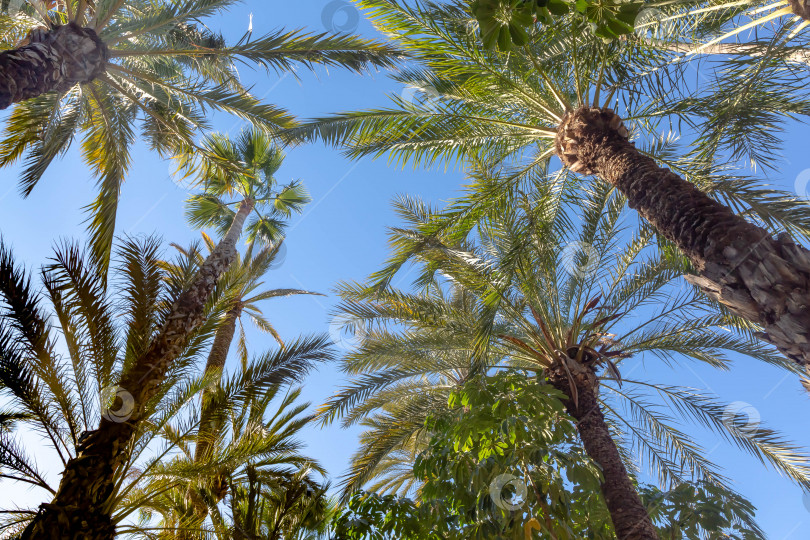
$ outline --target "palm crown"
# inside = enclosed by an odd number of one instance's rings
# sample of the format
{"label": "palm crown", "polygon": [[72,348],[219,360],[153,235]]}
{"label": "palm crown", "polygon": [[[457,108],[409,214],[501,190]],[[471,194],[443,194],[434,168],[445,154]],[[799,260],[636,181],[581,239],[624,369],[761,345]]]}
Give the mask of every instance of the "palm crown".
{"label": "palm crown", "polygon": [[[178,263],[171,272],[164,272],[159,257],[159,244],[152,238],[140,242],[132,240],[122,243],[116,274],[122,286],[120,295],[108,294],[102,286],[101,269],[77,246],[65,245],[56,252],[54,263],[42,269],[44,294],[40,297],[5,245],[0,251],[3,284],[4,320],[0,345],[2,388],[14,410],[26,414],[20,425],[41,433],[64,466],[74,455],[85,433],[95,428],[102,417],[115,421],[127,421],[133,402],[125,391],[115,386],[120,376],[143,352],[158,331],[184,281],[190,277],[195,267]],[[157,462],[149,456],[149,445],[158,437],[188,398],[204,386],[204,381],[189,379],[186,374],[213,334],[215,326],[209,319],[190,339],[157,394],[144,409],[149,422],[141,425],[129,448],[131,455],[128,466],[117,473],[115,490],[108,503],[116,521],[124,520],[144,500],[128,496],[137,482],[135,462],[146,475]],[[3,466],[8,478],[40,487],[51,495],[57,491],[9,433],[4,433],[2,443]],[[22,511],[8,515],[4,527],[18,529],[37,513]],[[49,322],[44,300],[49,301],[58,328]],[[206,310],[208,315],[217,313],[217,309],[213,301]],[[66,350],[57,344],[57,339],[64,339]]]}
{"label": "palm crown", "polygon": [[295,64],[338,66],[360,71],[367,66],[388,66],[397,56],[393,49],[385,45],[351,36],[334,36],[296,31],[277,31],[257,38],[249,33],[233,44],[206,28],[203,21],[232,7],[239,0],[185,0],[90,2],[82,0],[46,4],[26,1],[19,12],[0,14],[0,48],[16,48],[29,32],[50,32],[75,24],[99,39],[104,52],[99,59],[98,71],[92,79],[18,103],[9,115],[0,151],[0,166],[7,166],[24,157],[24,168],[20,181],[22,193],[29,194],[57,156],[65,152],[75,139],[81,139],[82,155],[99,181],[99,195],[89,207],[94,251],[103,261],[109,257],[120,189],[131,164],[131,147],[140,134],[151,148],[166,157],[182,151],[200,151],[192,138],[209,126],[210,111],[224,111],[267,131],[294,125],[293,117],[281,108],[261,103],[240,83],[235,66],[240,62],[277,71],[290,71]]}
{"label": "palm crown", "polygon": [[[312,418],[304,413],[310,404],[300,402],[300,389],[289,388],[315,365],[317,355],[306,361],[300,361],[280,350],[276,354],[242,362],[241,367],[219,384],[214,399],[217,405],[218,430],[205,434],[212,449],[203,460],[198,459],[190,443],[201,444],[194,434],[181,428],[174,431],[172,442],[182,451],[174,458],[163,462],[138,489],[143,493],[159,493],[144,506],[141,526],[151,522],[155,513],[160,516],[160,526],[181,534],[183,538],[195,538],[213,534],[220,538],[252,538],[259,534],[269,534],[274,524],[277,528],[269,538],[278,538],[281,532],[291,532],[297,526],[314,525],[325,510],[324,486],[316,477],[325,473],[315,460],[302,453],[303,447],[298,438],[302,429]],[[211,520],[207,525],[190,521],[194,508],[186,494],[186,487],[191,482],[198,482],[200,478],[210,479],[200,496],[207,504]],[[194,408],[174,423],[178,426],[196,426],[201,422],[200,409]],[[316,340],[298,340],[291,347],[299,353],[309,346],[314,351],[320,346]],[[264,372],[265,381],[253,386],[248,378]],[[229,494],[225,510],[218,504],[225,492]],[[273,505],[280,500],[288,503],[289,507]],[[233,391],[237,388],[244,388],[240,394]]]}
{"label": "palm crown", "polygon": [[294,213],[300,213],[304,205],[311,199],[301,182],[296,180],[281,186],[275,176],[285,159],[282,151],[274,146],[270,137],[261,130],[253,128],[242,131],[235,141],[222,134],[207,135],[202,144],[212,158],[200,160],[188,154],[178,158],[179,167],[198,178],[204,193],[192,195],[187,203],[187,217],[194,227],[214,227],[220,235],[224,235],[230,227],[237,213],[233,206],[237,206],[243,201],[251,201],[253,207],[251,216],[246,225],[248,243],[273,244],[282,240],[286,221]]}
{"label": "palm crown", "polygon": [[[558,127],[567,113],[581,106],[610,106],[623,109],[626,131],[643,154],[648,155],[690,181],[712,197],[772,231],[786,230],[805,237],[810,233],[806,224],[810,213],[806,203],[783,191],[757,187],[758,181],[736,174],[714,162],[714,152],[696,151],[679,156],[675,120],[682,119],[707,138],[706,144],[732,144],[753,151],[773,147],[773,130],[741,129],[725,130],[715,122],[702,126],[713,113],[708,104],[722,105],[713,91],[704,98],[673,87],[671,80],[686,77],[686,64],[672,60],[680,54],[640,38],[606,42],[592,35],[582,20],[573,14],[540,27],[525,46],[502,55],[484,48],[465,2],[456,1],[444,3],[420,2],[413,5],[390,0],[366,0],[361,4],[369,10],[378,29],[395,38],[397,44],[419,63],[394,75],[394,79],[414,91],[391,97],[391,107],[339,114],[315,120],[285,133],[290,140],[321,139],[329,143],[344,145],[346,154],[354,158],[388,155],[392,162],[403,165],[466,164],[484,160],[512,168],[513,176],[505,178],[504,185],[545,169],[555,149]],[[801,108],[798,98],[775,78],[773,92],[784,90],[781,114]],[[707,140],[717,132],[720,140]],[[769,118],[774,129],[779,121]]]}
{"label": "palm crown", "polygon": [[[362,344],[344,358],[344,369],[353,379],[320,410],[325,422],[342,417],[345,426],[360,423],[368,427],[361,437],[364,449],[356,454],[343,484],[349,493],[376,478],[375,489],[409,489],[414,483],[408,465],[425,443],[424,418],[446,408],[449,393],[476,373],[507,368],[542,374],[554,370],[561,353],[601,372],[599,402],[618,441],[626,440],[625,463],[633,471],[633,452],[645,461],[663,485],[696,478],[723,483],[724,479],[689,435],[678,429],[675,417],[658,409],[662,403],[683,419],[700,423],[804,485],[808,482],[806,456],[770,429],[749,430],[742,419],[727,415],[725,405],[697,390],[653,383],[627,376],[633,363],[652,356],[670,364],[696,360],[725,370],[730,364],[729,353],[741,353],[796,372],[796,367],[751,339],[749,324],[724,312],[720,314],[690,286],[682,290],[675,281],[680,274],[680,259],[667,249],[655,254],[653,233],[647,227],[629,235],[622,223],[624,199],[609,188],[596,184],[583,189],[584,201],[557,205],[553,189],[523,186],[529,196],[502,199],[480,221],[466,222],[466,228],[449,226],[446,217],[413,200],[402,200],[396,206],[412,227],[392,231],[394,257],[367,285],[347,284],[341,288],[344,301],[338,308],[351,326],[362,329]],[[392,275],[411,260],[422,270],[415,283],[425,291],[416,295],[388,287]],[[570,181],[563,172],[550,183],[558,187]],[[580,224],[570,218],[576,208],[583,217]],[[566,382],[564,391],[576,401],[575,392]]]}

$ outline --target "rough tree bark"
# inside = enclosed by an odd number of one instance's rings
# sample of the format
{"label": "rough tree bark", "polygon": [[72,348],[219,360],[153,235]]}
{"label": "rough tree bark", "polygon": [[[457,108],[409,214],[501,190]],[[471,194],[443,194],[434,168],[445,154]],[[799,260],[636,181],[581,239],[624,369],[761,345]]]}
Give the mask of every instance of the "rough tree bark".
{"label": "rough tree bark", "polygon": [[50,92],[65,92],[76,84],[90,82],[105,71],[108,58],[108,49],[93,29],[80,27],[73,22],[50,30],[42,29],[35,29],[30,32],[23,45],[15,49],[0,52],[0,109],[4,109],[15,103],[22,101]]}
{"label": "rough tree bark", "polygon": [[[216,335],[207,359],[204,374],[218,381],[225,365],[232,341],[234,337],[237,323],[242,311],[242,305],[238,303],[229,310],[217,331]],[[195,446],[194,463],[200,463],[209,457],[213,448],[212,439],[217,430],[217,421],[211,398],[213,394],[213,389],[205,389],[202,395],[202,402],[196,447]],[[190,520],[191,525],[202,523],[208,514],[208,506],[200,495],[197,486],[191,485],[187,492],[187,496],[195,509],[195,514]],[[219,503],[227,494],[227,484],[226,479],[221,477],[210,486],[216,495],[215,500]],[[182,533],[181,538],[192,538],[192,535]]]}
{"label": "rough tree bark", "polygon": [[[218,379],[224,368],[232,341],[234,337],[237,323],[242,311],[242,306],[237,304],[227,313],[217,332],[206,362],[204,374]],[[202,396],[202,404],[197,444],[195,448],[195,463],[204,460],[210,452],[211,446],[209,438],[215,427],[211,424],[214,411],[212,409],[210,401],[213,389],[206,389]]]}
{"label": "rough tree bark", "polygon": [[558,129],[556,150],[563,162],[575,172],[594,174],[613,185],[627,197],[630,204],[664,236],[673,242],[690,258],[700,275],[686,277],[708,295],[729,308],[733,313],[761,325],[765,331],[757,336],[777,347],[784,355],[802,365],[810,365],[810,252],[797,244],[786,233],[773,238],[762,228],[750,223],[667,169],[657,166],[654,160],[640,153],[630,141],[620,118],[609,109],[581,108],[566,115]]}
{"label": "rough tree bark", "polygon": [[789,4],[794,14],[800,17],[806,21],[810,19],[810,0],[788,0],[788,4]]}
{"label": "rough tree bark", "polygon": [[[628,474],[601,410],[597,399],[598,387],[598,379],[593,369],[566,358],[570,379],[564,367],[558,363],[549,370],[549,380],[552,385],[570,398],[563,402],[568,413],[577,420],[577,428],[587,454],[601,467],[603,476],[601,488],[618,540],[658,540],[658,535],[635,487]],[[576,401],[572,397],[571,380],[576,388]]]}
{"label": "rough tree bark", "polygon": [[128,447],[139,424],[144,418],[144,407],[156,394],[171,363],[179,357],[188,339],[204,320],[204,306],[221,276],[236,257],[236,242],[241,233],[245,220],[254,206],[252,201],[244,201],[240,206],[235,219],[226,235],[204,262],[191,284],[176,300],[162,329],[154,339],[146,353],[122,377],[119,387],[134,397],[132,414],[126,419],[102,418],[99,427],[84,437],[78,446],[76,456],[69,461],[62,475],[60,486],[51,503],[41,505],[40,512],[20,536],[24,540],[112,540],[115,535],[115,527],[111,520],[111,498],[114,494],[116,474],[126,462]]}

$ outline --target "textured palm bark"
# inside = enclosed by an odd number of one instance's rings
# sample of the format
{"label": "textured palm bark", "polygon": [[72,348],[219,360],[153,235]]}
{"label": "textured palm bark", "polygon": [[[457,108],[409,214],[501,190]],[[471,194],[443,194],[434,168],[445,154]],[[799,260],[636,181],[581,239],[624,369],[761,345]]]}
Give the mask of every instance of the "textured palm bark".
{"label": "textured palm bark", "polygon": [[[204,374],[218,379],[224,368],[235,333],[237,323],[242,311],[242,306],[237,303],[226,315],[216,334],[214,342],[208,356],[205,368]],[[208,457],[212,446],[210,441],[211,435],[214,431],[216,426],[212,424],[214,412],[210,402],[214,389],[206,389],[202,396],[202,406],[198,436],[198,440],[195,450],[194,462],[200,462]]]}
{"label": "textured palm bark", "polygon": [[795,244],[787,233],[773,238],[762,228],[750,223],[667,169],[659,167],[654,160],[640,153],[628,139],[620,118],[609,110],[583,108],[568,114],[558,129],[557,153],[567,166],[584,174],[595,174],[613,185],[627,197],[630,204],[664,236],[672,241],[687,255],[699,272],[699,276],[687,276],[688,280],[697,285],[708,295],[729,308],[734,313],[763,327],[765,331],[757,336],[776,346],[784,355],[802,365],[810,365],[810,251]]}
{"label": "textured palm bark", "polygon": [[788,0],[788,3],[791,8],[793,13],[806,21],[810,21],[810,0]]}
{"label": "textured palm bark", "polygon": [[116,476],[127,460],[129,446],[139,423],[144,419],[145,411],[144,406],[156,395],[172,362],[178,358],[192,333],[201,325],[204,319],[204,307],[221,276],[236,257],[236,242],[241,233],[245,220],[254,206],[252,201],[244,201],[240,206],[235,219],[227,234],[205,261],[187,290],[182,293],[174,303],[163,327],[146,352],[122,378],[119,387],[134,397],[134,407],[127,421],[116,421],[103,417],[98,429],[87,434],[78,445],[76,456],[69,461],[62,475],[60,486],[51,503],[41,505],[39,513],[22,534],[21,539],[76,540],[108,540],[114,538],[115,531],[110,516]]}
{"label": "textured palm bark", "polygon": [[4,109],[15,103],[51,92],[65,92],[76,84],[91,82],[105,71],[108,58],[108,49],[93,29],[80,27],[73,22],[50,30],[42,29],[35,29],[30,32],[24,44],[18,48],[0,52],[0,109]]}
{"label": "textured palm bark", "polygon": [[[592,368],[585,367],[575,361],[567,359],[567,365],[577,391],[577,399],[567,399],[564,404],[568,413],[577,420],[577,428],[587,454],[602,468],[603,481],[601,488],[618,540],[658,540],[657,532],[625,467],[599,405],[597,397],[598,389],[598,380]],[[549,381],[556,388],[570,397],[572,393],[568,372],[558,363],[549,373]]]}
{"label": "textured palm bark", "polygon": [[[207,359],[204,374],[218,380],[224,368],[235,333],[237,323],[242,311],[242,305],[237,303],[225,316],[217,332]],[[197,440],[194,457],[194,462],[199,463],[209,458],[213,447],[212,440],[218,428],[214,410],[211,400],[214,389],[205,389],[202,395],[202,403]],[[196,486],[190,486],[187,492],[187,496],[195,510],[194,523],[202,523],[208,514],[208,506],[198,492]],[[215,480],[210,487],[216,496],[215,501],[220,502],[227,494],[227,484],[222,477]],[[193,538],[193,535],[181,534],[181,538]]]}

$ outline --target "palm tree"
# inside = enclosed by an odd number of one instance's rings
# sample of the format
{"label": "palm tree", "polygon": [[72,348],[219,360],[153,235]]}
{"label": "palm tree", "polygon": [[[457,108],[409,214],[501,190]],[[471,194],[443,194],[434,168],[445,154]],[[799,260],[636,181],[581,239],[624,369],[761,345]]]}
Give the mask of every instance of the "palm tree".
{"label": "palm tree", "polygon": [[[807,457],[768,428],[752,433],[739,418],[730,419],[722,404],[698,391],[622,377],[620,369],[633,356],[653,356],[668,362],[694,360],[728,370],[728,353],[742,353],[796,372],[798,368],[751,339],[747,322],[727,313],[719,314],[692,286],[683,291],[671,288],[684,266],[672,250],[654,255],[654,234],[648,226],[631,235],[622,232],[625,198],[605,184],[587,185],[581,202],[557,205],[555,189],[571,180],[564,171],[551,184],[518,199],[504,197],[483,216],[458,228],[447,228],[440,215],[416,201],[404,199],[396,206],[412,227],[392,231],[393,257],[368,285],[343,285],[343,303],[338,307],[351,325],[364,327],[362,345],[344,359],[344,370],[356,378],[321,409],[325,421],[344,415],[344,424],[364,423],[368,428],[361,439],[369,445],[356,455],[344,487],[350,492],[376,476],[389,486],[404,485],[398,468],[386,479],[386,466],[403,457],[395,452],[419,449],[425,417],[446,407],[448,392],[476,373],[510,366],[539,374],[568,396],[563,405],[576,422],[586,452],[603,469],[602,491],[618,538],[658,538],[628,472],[631,449],[644,457],[663,485],[692,479],[723,483],[723,478],[687,434],[674,427],[674,418],[655,409],[655,392],[683,418],[704,425],[805,486],[808,481]],[[422,270],[415,282],[426,289],[422,294],[411,294],[390,288],[390,279],[406,262],[416,262]],[[626,437],[631,441],[630,449],[616,443]],[[582,215],[582,223],[573,223],[571,215]]]}
{"label": "palm tree", "polygon": [[[228,290],[229,304],[218,330],[205,366],[205,374],[213,380],[221,376],[235,332],[243,311],[248,311],[258,327],[272,334],[283,345],[277,333],[255,304],[269,298],[299,294],[317,294],[297,289],[279,289],[253,294],[263,276],[271,266],[281,245],[286,220],[294,213],[299,213],[310,198],[299,180],[280,187],[275,175],[283,164],[284,154],[272,144],[270,137],[259,129],[245,129],[234,142],[222,134],[211,134],[201,143],[214,160],[201,160],[192,156],[179,157],[179,166],[190,173],[198,174],[204,184],[204,192],[191,196],[188,202],[188,216],[192,225],[199,227],[213,227],[223,235],[231,227],[238,212],[230,208],[237,205],[240,210],[247,204],[254,215],[246,225],[249,247],[243,261],[238,258],[222,279],[221,286]],[[210,390],[203,393],[199,443],[195,451],[196,459],[202,460],[210,447],[206,444],[215,412],[210,403]],[[246,356],[244,333],[242,329],[239,350]],[[253,251],[257,243],[267,245],[254,258]],[[205,506],[197,500],[201,518],[205,517]],[[231,164],[238,164],[240,170],[236,174],[229,168]],[[214,249],[214,243],[204,235],[210,251]]]}
{"label": "palm tree", "polygon": [[255,468],[251,466],[247,471],[244,486],[238,488],[232,487],[231,511],[234,517],[234,524],[229,536],[221,537],[245,540],[261,539],[276,540],[288,539],[303,540],[321,538],[328,525],[333,509],[326,495],[328,485],[324,485],[309,478],[312,471],[304,469],[286,478],[275,478],[271,476],[258,474]]}
{"label": "palm tree", "polygon": [[[17,531],[21,538],[49,537],[57,529],[65,538],[112,538],[117,527],[164,490],[178,485],[164,479],[158,490],[138,491],[139,483],[157,473],[164,456],[177,449],[177,438],[154,457],[150,455],[157,439],[171,439],[174,421],[191,399],[211,382],[205,377],[190,377],[188,373],[213,337],[222,308],[214,295],[202,308],[202,313],[182,307],[189,305],[188,283],[198,280],[198,265],[194,257],[183,257],[168,267],[160,260],[157,240],[125,240],[118,251],[114,277],[121,286],[116,293],[103,287],[102,269],[94,258],[74,245],[66,244],[58,249],[52,263],[43,268],[41,295],[5,246],[0,246],[0,293],[3,305],[0,339],[0,386],[10,408],[5,418],[42,435],[64,468],[62,484],[53,486],[12,434],[4,431],[0,437],[0,464],[4,478],[43,489],[53,501],[37,510],[16,509],[4,514],[3,532]],[[290,381],[304,375],[315,362],[330,358],[324,340],[310,339],[289,344],[285,349],[256,361],[248,377],[233,382],[222,397],[228,403],[279,378]],[[144,389],[120,381],[133,380],[133,373],[141,369],[145,358],[153,364],[152,382],[142,378]],[[192,317],[181,337],[173,321],[179,316]],[[154,348],[170,349],[171,355],[161,367]],[[193,436],[192,426],[180,426],[180,436]],[[104,444],[113,445],[113,451],[105,451]],[[116,427],[126,423],[124,434]]]}
{"label": "palm tree", "polygon": [[[256,244],[250,243],[244,257],[237,254],[237,258],[222,278],[220,284],[223,307],[223,315],[218,322],[216,334],[207,358],[204,370],[204,374],[213,385],[221,378],[232,342],[236,334],[237,324],[240,330],[238,344],[239,355],[242,362],[246,364],[248,354],[247,341],[242,321],[243,315],[247,314],[257,328],[272,335],[283,349],[285,345],[269,320],[263,315],[259,303],[265,300],[302,294],[320,294],[304,290],[294,289],[272,289],[256,292],[263,284],[262,279],[273,264],[281,244],[280,240],[274,245],[263,248],[254,256],[253,251]],[[215,392],[215,386],[203,391],[197,443],[195,447],[194,458],[196,462],[203,462],[212,450],[210,442],[213,433],[218,431],[219,416],[216,412],[219,406],[211,400]],[[208,508],[197,495],[193,486],[188,489],[199,511],[199,518],[204,519]],[[213,243],[209,237],[204,236],[210,250],[214,248]]]}
{"label": "palm tree", "polygon": [[[119,375],[117,386],[125,390],[133,413],[123,422],[113,417],[101,416],[97,429],[87,432],[77,443],[75,457],[66,461],[59,489],[55,492],[52,502],[42,508],[23,533],[22,538],[37,538],[49,531],[61,530],[68,538],[111,538],[115,528],[110,516],[109,497],[115,486],[116,475],[125,468],[129,458],[128,449],[139,427],[148,417],[149,408],[190,339],[206,320],[206,307],[212,299],[217,283],[236,257],[236,244],[249,213],[255,204],[252,200],[245,200],[234,215],[230,228],[215,248],[199,267],[192,267],[193,275],[179,285],[169,307],[163,311],[155,329],[139,343],[138,347]],[[102,282],[106,274],[102,269],[95,274]]]}
{"label": "palm tree", "polygon": [[[195,538],[215,536],[219,538],[279,538],[282,531],[286,534],[311,526],[315,526],[326,510],[325,487],[313,476],[326,474],[315,460],[303,454],[299,432],[311,422],[311,416],[304,413],[310,404],[300,402],[300,390],[290,386],[302,381],[318,360],[327,358],[288,356],[288,349],[300,351],[305,345],[322,349],[324,340],[296,341],[254,361],[243,359],[238,371],[216,383],[209,401],[216,404],[216,426],[194,434],[193,426],[201,425],[204,409],[194,408],[188,418],[177,423],[188,428],[171,431],[169,441],[182,449],[182,453],[170,461],[162,463],[138,488],[140,493],[160,493],[143,506],[146,524],[155,512],[161,517],[155,528],[168,530],[168,538]],[[211,525],[205,525],[198,515],[197,502],[187,497],[187,484],[198,482],[200,475],[207,479],[195,493],[211,517]],[[191,441],[199,448],[204,443],[209,450],[201,456],[191,448]],[[228,495],[229,515],[217,504]],[[173,488],[166,489],[167,478]]]}
{"label": "palm tree", "polygon": [[[696,276],[690,277],[703,291],[736,314],[762,326],[760,338],[777,346],[782,353],[803,366],[810,358],[810,253],[780,230],[808,237],[808,205],[783,192],[753,189],[751,180],[718,173],[711,156],[673,157],[672,142],[657,134],[662,117],[678,108],[658,109],[656,101],[643,102],[645,82],[662,72],[655,51],[639,57],[639,49],[628,41],[606,43],[590,35],[587,24],[573,15],[557,19],[553,25],[543,25],[524,48],[502,54],[484,49],[464,2],[404,4],[393,0],[366,0],[360,3],[371,11],[376,25],[424,65],[404,72],[397,79],[429,96],[425,104],[395,96],[392,108],[337,115],[288,132],[290,139],[318,137],[332,143],[347,143],[350,157],[389,153],[394,161],[427,163],[482,160],[514,168],[512,181],[545,168],[554,154],[572,171],[601,178],[625,194],[631,207],[690,259]],[[621,117],[607,106],[623,101],[633,122],[625,126]],[[652,142],[640,149],[629,136],[647,132]],[[749,215],[752,222],[730,211],[730,207]]]}
{"label": "palm tree", "polygon": [[8,118],[0,150],[0,166],[7,166],[24,157],[26,166],[19,184],[24,195],[29,194],[56,157],[63,153],[77,137],[81,136],[83,157],[99,180],[99,195],[89,207],[92,218],[90,224],[95,254],[106,261],[110,254],[120,188],[131,165],[130,149],[141,131],[150,147],[166,158],[182,151],[199,151],[192,138],[207,127],[209,111],[223,111],[268,131],[295,124],[291,115],[281,108],[261,103],[240,82],[235,68],[239,62],[279,71],[291,71],[295,64],[337,66],[359,71],[368,66],[388,67],[398,55],[386,45],[352,36],[339,36],[280,30],[257,38],[248,33],[231,45],[220,35],[207,29],[203,21],[229,10],[238,0],[141,0],[102,2],[75,0],[45,3],[31,0],[23,2],[20,12],[0,14],[0,60],[0,110],[16,104]]}
{"label": "palm tree", "polygon": [[187,175],[193,175],[202,188],[202,193],[194,194],[187,200],[187,216],[191,225],[198,228],[212,227],[221,235],[226,235],[239,212],[248,205],[251,218],[245,225],[248,243],[267,245],[275,244],[283,238],[287,220],[295,213],[300,213],[305,205],[311,200],[306,189],[298,179],[282,186],[275,176],[283,163],[285,157],[282,151],[273,145],[272,139],[265,131],[252,127],[242,130],[234,141],[225,134],[215,133],[207,135],[200,144],[206,157],[202,158],[196,153],[181,154],[176,157],[177,167]]}

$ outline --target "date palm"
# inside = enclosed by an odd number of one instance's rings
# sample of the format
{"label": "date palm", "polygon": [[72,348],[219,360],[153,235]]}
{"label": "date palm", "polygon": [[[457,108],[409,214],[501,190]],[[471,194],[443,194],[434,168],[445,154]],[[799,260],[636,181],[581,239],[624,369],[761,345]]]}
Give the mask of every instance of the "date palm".
{"label": "date palm", "polygon": [[[132,412],[125,422],[102,416],[96,429],[87,432],[76,444],[75,456],[66,461],[60,485],[51,503],[45,505],[23,532],[21,539],[38,538],[57,530],[67,538],[111,538],[115,533],[115,525],[111,518],[110,495],[116,486],[116,475],[126,468],[129,458],[129,447],[142,423],[148,419],[149,408],[192,337],[206,321],[206,306],[214,300],[217,284],[237,255],[236,244],[254,204],[253,200],[247,199],[242,202],[233,217],[230,227],[211,253],[200,265],[196,260],[187,279],[180,282],[169,306],[162,312],[155,328],[149,327],[150,333],[137,342],[130,358],[117,378],[117,386],[127,392]],[[94,275],[103,291],[106,275],[102,266]]]}
{"label": "date palm", "polygon": [[[237,258],[222,278],[219,286],[221,290],[222,316],[218,321],[215,337],[207,356],[204,373],[212,385],[222,377],[229,351],[239,327],[238,351],[241,362],[245,365],[248,357],[248,344],[242,320],[247,315],[251,322],[262,331],[271,334],[283,349],[285,344],[269,320],[264,316],[260,303],[266,300],[303,294],[320,294],[298,289],[271,289],[256,291],[262,287],[265,275],[272,266],[281,245],[279,241],[275,246],[267,246],[254,255],[255,244],[251,243],[243,257],[237,254]],[[212,400],[216,387],[210,387],[203,392],[199,426],[194,455],[195,462],[204,462],[212,450],[211,439],[219,429],[220,417],[217,412],[219,406]],[[196,494],[196,485],[188,488],[192,499],[197,505],[199,519],[204,519],[207,512],[207,506]],[[212,240],[205,235],[209,250],[215,248]]]}
{"label": "date palm", "polygon": [[[231,227],[239,210],[232,210],[232,206],[242,209],[246,205],[250,206],[252,215],[246,225],[249,247],[243,259],[238,256],[235,262],[222,278],[221,285],[227,292],[229,305],[219,327],[205,366],[205,374],[215,381],[221,374],[239,322],[244,311],[250,313],[252,321],[261,329],[269,332],[284,346],[273,327],[262,315],[256,304],[263,300],[275,297],[314,293],[296,289],[279,289],[255,293],[256,289],[276,257],[283,238],[283,230],[292,214],[300,212],[309,199],[305,189],[298,180],[281,187],[275,176],[284,161],[284,154],[273,145],[269,136],[258,129],[245,129],[234,142],[222,134],[213,134],[206,137],[202,145],[215,160],[200,160],[193,157],[179,158],[181,168],[198,175],[204,188],[203,193],[191,196],[188,202],[188,217],[193,226],[212,227],[223,234]],[[199,438],[195,453],[196,459],[202,460],[210,449],[207,443],[215,414],[215,407],[210,403],[211,391],[203,393]],[[240,348],[243,358],[246,353],[244,329],[240,333]],[[197,499],[200,519],[205,517],[205,506]],[[258,244],[267,246],[254,256],[254,249]],[[211,251],[216,246],[206,235],[206,241]],[[234,173],[229,166],[238,163],[238,172]]]}
{"label": "date palm", "polygon": [[[64,470],[61,485],[53,484],[36,464],[37,451],[30,455],[9,431],[2,432],[0,464],[4,478],[39,488],[52,502],[38,510],[8,510],[3,521],[4,532],[18,531],[22,538],[48,537],[56,529],[66,538],[112,538],[116,528],[161,491],[138,492],[137,485],[157,470],[164,455],[154,453],[155,441],[172,433],[172,423],[192,398],[210,382],[204,377],[190,377],[188,373],[213,337],[222,308],[215,293],[198,314],[177,307],[189,301],[188,283],[197,280],[198,265],[194,258],[182,257],[170,267],[160,260],[159,243],[153,239],[122,241],[111,278],[121,285],[115,292],[104,288],[103,270],[90,254],[69,243],[57,249],[52,263],[42,268],[41,294],[5,246],[0,246],[2,317],[0,321],[0,386],[13,414],[3,417],[42,436]],[[322,344],[294,344],[282,353],[257,365],[253,372],[257,384],[278,372],[281,364],[294,373],[327,355]],[[122,383],[140,368],[146,357],[155,369],[152,382],[141,378],[146,390]],[[172,317],[192,317],[182,337],[171,337]],[[161,366],[153,351],[156,344],[171,350],[169,364]],[[246,391],[245,381],[233,385],[227,395],[230,400]],[[104,443],[114,446],[114,455],[102,453]],[[128,424],[127,436],[118,435],[121,424]],[[177,448],[172,443],[163,449],[168,453]]]}
{"label": "date palm", "polygon": [[267,131],[295,124],[291,115],[281,108],[263,103],[242,86],[235,67],[240,63],[282,72],[294,69],[295,64],[338,66],[358,71],[370,66],[389,66],[396,56],[391,47],[362,38],[280,30],[256,38],[249,32],[232,44],[205,26],[205,22],[230,9],[238,0],[117,0],[106,2],[75,0],[45,3],[34,0],[9,3],[23,7],[19,10],[0,13],[0,110],[13,105],[0,146],[0,167],[25,159],[20,188],[25,196],[32,191],[52,162],[79,138],[82,154],[99,183],[99,195],[88,208],[95,255],[108,260],[120,190],[131,164],[131,147],[140,134],[150,147],[164,157],[197,149],[193,137],[208,127],[210,111],[224,111]]}
{"label": "date palm", "polygon": [[[595,176],[619,189],[643,218],[691,260],[695,275],[689,278],[722,305],[765,329],[758,337],[777,346],[784,355],[804,366],[810,360],[810,252],[792,240],[791,234],[808,237],[808,205],[787,194],[753,187],[752,180],[731,177],[712,162],[712,155],[677,157],[671,141],[658,134],[663,117],[673,108],[658,109],[656,101],[644,101],[643,84],[638,82],[650,68],[657,68],[660,56],[637,56],[639,49],[624,41],[606,43],[591,36],[584,22],[572,15],[542,26],[524,48],[504,54],[483,49],[464,2],[410,4],[389,0],[367,0],[361,3],[371,11],[376,25],[422,64],[397,76],[398,80],[422,92],[423,102],[396,97],[392,108],[343,114],[323,119],[289,133],[290,138],[317,138],[346,145],[350,157],[389,154],[393,161],[431,165],[440,162],[468,164],[476,160],[512,167],[516,178],[544,169],[555,154],[569,170]],[[627,110],[628,125],[609,107],[621,101]],[[483,193],[480,206],[487,204]]]}
{"label": "date palm", "polygon": [[[174,458],[163,462],[138,487],[139,494],[155,493],[142,508],[144,515],[141,523],[153,523],[153,515],[160,516],[154,527],[167,530],[160,538],[254,538],[262,537],[277,538],[264,529],[271,522],[278,532],[290,533],[298,527],[314,525],[325,510],[324,486],[316,478],[325,473],[315,460],[305,455],[300,440],[301,431],[312,419],[306,411],[310,404],[300,402],[300,389],[294,388],[319,361],[330,358],[323,338],[295,341],[287,347],[251,360],[244,359],[234,373],[216,381],[210,400],[216,404],[216,424],[204,434],[194,430],[202,420],[202,408],[195,407],[170,431],[166,431],[168,442],[183,450]],[[196,502],[187,497],[188,483],[201,485],[195,493],[212,519],[209,524],[200,519]],[[210,450],[201,457],[193,450],[204,442]],[[303,349],[310,349],[311,356],[300,355]],[[227,512],[218,504],[225,498]],[[202,476],[208,482],[198,482]]]}
{"label": "date palm", "polygon": [[[611,187],[599,183],[583,186],[582,201],[556,205],[554,189],[544,188],[518,199],[504,197],[476,222],[448,229],[446,218],[414,200],[402,200],[397,207],[412,227],[392,231],[393,257],[366,285],[344,285],[340,311],[351,325],[362,328],[362,344],[344,358],[344,370],[354,378],[321,411],[326,422],[342,416],[345,425],[360,423],[368,428],[361,439],[368,446],[356,454],[344,486],[350,492],[377,476],[380,486],[398,488],[412,481],[396,464],[417,452],[423,442],[425,417],[446,406],[449,391],[478,372],[509,367],[537,373],[569,397],[563,404],[575,420],[587,454],[603,469],[602,491],[618,538],[658,538],[631,479],[633,452],[643,459],[664,485],[693,479],[724,483],[724,479],[690,436],[678,428],[674,416],[657,409],[656,393],[679,419],[706,426],[804,486],[808,484],[808,462],[800,449],[767,428],[752,432],[720,402],[698,391],[621,376],[631,358],[656,358],[668,363],[699,361],[723,369],[730,368],[729,353],[741,353],[795,372],[798,368],[751,338],[748,323],[727,313],[719,314],[691,285],[680,291],[675,282],[684,267],[672,249],[655,254],[654,234],[648,226],[628,235],[622,215],[626,200]],[[421,270],[414,282],[424,290],[418,295],[390,288],[390,279],[408,261]],[[558,188],[573,180],[562,172],[552,184]],[[582,223],[573,222],[571,215],[582,216]]]}

